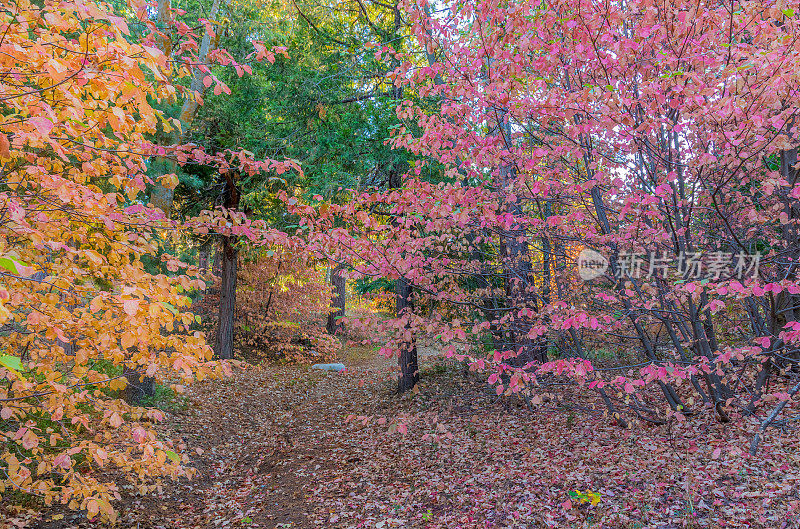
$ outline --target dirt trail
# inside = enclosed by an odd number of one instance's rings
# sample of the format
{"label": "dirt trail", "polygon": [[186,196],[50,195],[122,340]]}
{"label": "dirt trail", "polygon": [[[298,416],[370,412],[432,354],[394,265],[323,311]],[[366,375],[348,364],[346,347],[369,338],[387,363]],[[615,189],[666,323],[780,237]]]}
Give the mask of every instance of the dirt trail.
{"label": "dirt trail", "polygon": [[[345,373],[326,372],[300,367],[266,367],[238,373],[233,379],[197,385],[189,392],[190,405],[187,411],[171,417],[164,432],[175,440],[182,439],[195,452],[191,463],[199,470],[194,480],[178,483],[165,483],[162,494],[155,497],[128,497],[122,516],[123,524],[141,527],[183,528],[228,526],[299,528],[319,527],[310,508],[309,497],[321,481],[338,478],[362,460],[358,447],[349,445],[341,433],[345,417],[378,396],[392,398],[391,361],[364,352],[348,355],[341,360],[349,367]],[[423,357],[433,354],[425,350]]]}

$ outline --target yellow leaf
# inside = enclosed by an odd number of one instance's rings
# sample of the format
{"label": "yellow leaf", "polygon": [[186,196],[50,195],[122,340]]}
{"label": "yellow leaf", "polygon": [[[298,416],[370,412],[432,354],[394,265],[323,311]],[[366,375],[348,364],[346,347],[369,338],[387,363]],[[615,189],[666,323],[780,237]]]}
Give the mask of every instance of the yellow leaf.
{"label": "yellow leaf", "polygon": [[84,349],[80,349],[75,352],[75,361],[76,365],[85,365],[88,361],[88,352]]}
{"label": "yellow leaf", "polygon": [[97,312],[102,308],[103,302],[102,298],[100,296],[94,297],[90,303],[90,310],[93,314]]}
{"label": "yellow leaf", "polygon": [[8,355],[0,355],[0,365],[8,371],[13,374],[21,380],[23,380],[22,375],[18,371],[24,370],[20,358],[14,356]]}
{"label": "yellow leaf", "polygon": [[127,349],[131,347],[135,344],[137,340],[135,335],[131,331],[127,331],[122,334],[121,343],[123,348]]}
{"label": "yellow leaf", "polygon": [[162,186],[168,189],[173,189],[177,186],[179,182],[177,176],[174,174],[167,174],[160,177],[159,180]]}
{"label": "yellow leaf", "polygon": [[124,421],[123,420],[119,413],[115,412],[110,416],[109,423],[112,427],[117,428],[122,425]]}
{"label": "yellow leaf", "polygon": [[93,250],[85,250],[85,254],[90,261],[97,266],[101,265],[104,261],[101,255],[97,252]]}
{"label": "yellow leaf", "polygon": [[0,267],[1,267],[12,273],[23,277],[27,277],[33,274],[35,271],[34,267],[29,266],[10,255],[0,257]]}

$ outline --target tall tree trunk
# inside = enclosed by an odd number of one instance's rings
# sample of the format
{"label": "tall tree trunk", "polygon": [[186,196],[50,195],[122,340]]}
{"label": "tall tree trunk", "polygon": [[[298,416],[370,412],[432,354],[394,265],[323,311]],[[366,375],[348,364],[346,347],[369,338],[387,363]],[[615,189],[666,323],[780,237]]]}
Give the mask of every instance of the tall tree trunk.
{"label": "tall tree trunk", "polygon": [[[413,389],[419,380],[418,357],[416,345],[410,322],[406,324],[406,329],[410,335],[410,339],[403,342],[399,356],[400,376],[398,382],[398,393],[402,393],[409,390]],[[396,286],[396,306],[398,315],[407,312],[410,314],[413,310],[412,296],[413,292],[413,287],[404,277],[398,279]]]}
{"label": "tall tree trunk", "polygon": [[212,275],[219,277],[221,276],[221,245],[217,245],[217,247],[215,248],[211,267]]}
{"label": "tall tree trunk", "polygon": [[[419,380],[418,357],[415,339],[410,321],[405,326],[406,331],[404,335],[410,337],[403,342],[398,360],[400,371],[398,382],[398,393],[402,393],[413,388]],[[410,317],[413,310],[412,298],[413,294],[413,284],[401,275],[396,282],[396,307],[398,316],[407,313]],[[399,163],[395,162],[389,172],[388,185],[390,189],[398,189],[402,187],[402,179],[403,171]],[[394,29],[393,38],[400,38],[400,31],[402,24],[402,19],[398,3],[394,4]],[[392,88],[392,96],[397,105],[403,100],[403,89],[396,80]],[[395,68],[400,65],[399,60],[394,59],[392,64]]]}
{"label": "tall tree trunk", "polygon": [[[419,380],[418,357],[415,339],[410,321],[405,326],[405,334],[408,338],[403,341],[398,361],[400,372],[398,383],[398,393],[402,393],[413,388]],[[413,312],[413,285],[407,278],[400,276],[397,281],[395,290],[396,298],[396,312],[399,317],[407,312],[409,318]],[[396,189],[402,187],[402,174],[397,167],[393,167],[389,175],[389,188]]]}
{"label": "tall tree trunk", "polygon": [[[237,237],[225,235],[222,239],[221,247],[219,251],[221,280],[218,325],[218,329],[214,348],[216,357],[220,359],[233,359],[235,302],[236,298],[236,284],[238,264],[238,251],[235,245]],[[236,175],[229,172],[221,175],[224,180],[223,205],[228,211],[237,209],[239,205],[240,193],[236,186]]]}
{"label": "tall tree trunk", "polygon": [[346,282],[345,277],[341,274],[344,270],[344,265],[339,264],[331,270],[331,282],[333,289],[331,303],[331,307],[337,310],[328,314],[326,327],[328,334],[335,334],[342,330],[343,325],[340,320],[345,315],[346,301]]}
{"label": "tall tree trunk", "polygon": [[233,359],[234,325],[234,318],[236,291],[236,282],[238,254],[233,237],[225,236],[222,238],[221,259],[221,278],[218,329],[215,344],[215,356],[220,359]]}
{"label": "tall tree trunk", "polygon": [[199,271],[203,274],[208,274],[209,270],[209,252],[206,250],[200,250],[198,257],[198,265]]}
{"label": "tall tree trunk", "polygon": [[[530,247],[528,243],[527,228],[518,223],[501,234],[500,247],[504,254],[502,258],[503,262],[506,291],[506,296],[514,314],[509,323],[507,335],[510,349],[522,352],[510,361],[513,365],[522,366],[532,361],[547,362],[547,347],[546,336],[531,340],[528,336],[532,323],[529,317],[520,315],[524,309],[538,311],[538,305],[534,291],[534,278]],[[513,148],[510,122],[505,121],[507,109],[497,109],[496,114],[497,134],[509,151]],[[517,177],[516,166],[504,163],[499,169],[501,186],[510,195],[514,190]],[[526,218],[519,196],[507,202],[507,211],[519,219]]]}

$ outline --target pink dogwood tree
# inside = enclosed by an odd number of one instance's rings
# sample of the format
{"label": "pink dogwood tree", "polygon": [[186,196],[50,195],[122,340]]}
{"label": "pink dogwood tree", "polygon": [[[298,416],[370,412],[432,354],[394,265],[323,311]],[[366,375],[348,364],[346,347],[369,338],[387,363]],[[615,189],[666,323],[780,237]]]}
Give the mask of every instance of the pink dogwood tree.
{"label": "pink dogwood tree", "polygon": [[628,1],[473,1],[449,5],[436,12],[423,0],[405,6],[420,53],[399,54],[387,48],[375,51],[400,63],[392,78],[412,100],[400,101],[394,146],[411,150],[423,160],[410,169],[401,188],[355,193],[348,205],[297,206],[327,258],[350,264],[354,275],[403,279],[414,287],[414,303],[384,325],[394,333],[384,352],[405,350],[422,334],[440,340],[449,353],[489,372],[498,394],[519,392],[535,402],[550,385],[569,381],[593,393],[619,422],[631,417],[657,423],[710,410],[719,421],[759,413],[762,430],[775,423],[800,388],[791,368],[797,365],[800,324],[797,160],[798,15],[778,2]]}

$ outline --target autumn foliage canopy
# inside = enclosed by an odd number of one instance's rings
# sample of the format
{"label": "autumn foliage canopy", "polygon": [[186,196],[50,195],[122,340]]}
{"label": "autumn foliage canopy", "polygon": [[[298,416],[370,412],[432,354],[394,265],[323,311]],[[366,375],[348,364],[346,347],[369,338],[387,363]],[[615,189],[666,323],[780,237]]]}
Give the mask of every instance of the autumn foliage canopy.
{"label": "autumn foliage canopy", "polygon": [[[324,313],[329,293],[315,262],[341,266],[349,278],[393,285],[403,301],[394,317],[376,323],[384,354],[408,353],[422,337],[486,376],[498,395],[521,395],[532,406],[567,387],[619,425],[705,419],[724,422],[757,416],[762,434],[793,406],[800,339],[800,166],[797,155],[800,72],[800,14],[778,2],[626,1],[467,1],[439,8],[420,0],[402,6],[412,43],[406,50],[369,45],[372,54],[392,68],[388,80],[398,97],[392,145],[416,157],[399,182],[355,189],[343,200],[282,193],[286,213],[298,221],[296,233],[280,233],[234,209],[210,211],[178,221],[146,202],[149,190],[177,186],[176,174],[150,175],[155,159],[209,166],[221,174],[283,173],[300,169],[295,161],[256,160],[248,151],[207,152],[195,144],[176,144],[186,117],[164,115],[157,103],[182,100],[202,105],[202,94],[184,82],[194,76],[217,95],[230,91],[206,64],[224,65],[244,76],[253,70],[220,49],[199,60],[199,32],[213,33],[212,23],[188,24],[177,9],[155,25],[144,2],[133,1],[123,16],[101,2],[19,0],[0,7],[0,347],[0,495],[20,490],[113,520],[117,485],[99,477],[101,469],[120,470],[144,490],[160,477],[190,475],[182,449],[159,440],[152,427],[162,412],[129,405],[118,397],[132,371],[175,387],[224,372],[198,327],[187,295],[207,287],[196,266],[164,253],[158,242],[179,233],[233,235],[259,257],[241,265],[237,329],[258,346],[279,343],[286,358],[316,347],[323,357],[334,349],[330,338],[315,334],[299,345],[287,331],[310,313]],[[274,61],[277,51],[256,42],[250,59]],[[294,253],[266,255],[267,248],[291,248]],[[159,270],[144,264],[152,256],[161,262]]]}

